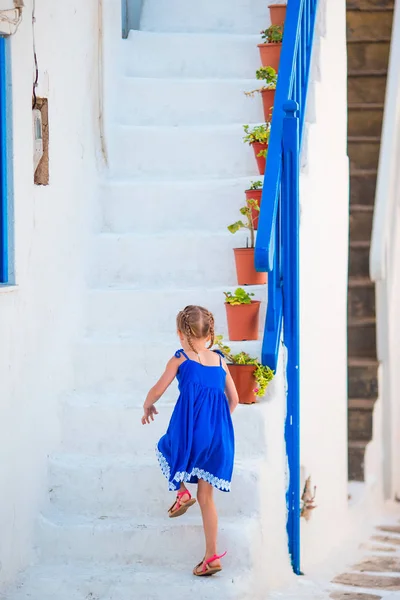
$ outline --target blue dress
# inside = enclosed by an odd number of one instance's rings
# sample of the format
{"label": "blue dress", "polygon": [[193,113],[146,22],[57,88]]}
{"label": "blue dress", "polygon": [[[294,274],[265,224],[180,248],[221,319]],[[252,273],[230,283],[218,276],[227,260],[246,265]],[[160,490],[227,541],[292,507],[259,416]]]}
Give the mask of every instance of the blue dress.
{"label": "blue dress", "polygon": [[163,474],[168,478],[170,491],[178,490],[181,482],[197,483],[199,479],[203,479],[218,489],[226,492],[230,491],[234,457],[234,431],[228,402],[225,392],[226,373],[222,365],[221,356],[219,366],[207,366],[188,358],[182,349],[176,352],[175,357],[184,356],[186,360],[180,364],[177,375],[180,393],[166,433],[157,444],[156,452]]}

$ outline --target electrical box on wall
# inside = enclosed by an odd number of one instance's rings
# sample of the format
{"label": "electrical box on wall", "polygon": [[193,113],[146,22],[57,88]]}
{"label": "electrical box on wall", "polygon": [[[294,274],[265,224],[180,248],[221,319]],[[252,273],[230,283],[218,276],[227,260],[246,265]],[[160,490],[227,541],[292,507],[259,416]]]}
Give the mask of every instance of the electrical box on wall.
{"label": "electrical box on wall", "polygon": [[33,154],[34,170],[35,172],[41,159],[43,155],[43,143],[42,122],[42,118],[41,111],[37,109],[32,110],[33,126]]}

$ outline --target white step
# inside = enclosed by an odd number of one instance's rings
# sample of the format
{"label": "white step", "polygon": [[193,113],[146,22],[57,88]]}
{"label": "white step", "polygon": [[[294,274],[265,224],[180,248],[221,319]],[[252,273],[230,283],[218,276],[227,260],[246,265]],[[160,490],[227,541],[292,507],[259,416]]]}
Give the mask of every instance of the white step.
{"label": "white step", "polygon": [[192,576],[192,569],[202,557],[201,555],[191,564],[185,556],[177,563],[161,567],[149,566],[140,562],[115,566],[111,564],[54,564],[31,567],[19,578],[16,586],[0,596],[0,600],[165,600],[171,596],[176,600],[187,600],[192,597],[198,600],[211,600],[218,598],[225,600],[254,600],[259,597],[255,595],[254,574],[249,571],[229,569],[228,556],[224,560],[224,570],[220,575],[208,578],[206,584],[203,579]]}
{"label": "white step", "polygon": [[[150,336],[168,335],[175,330],[176,317],[179,311],[186,305],[195,304],[204,306],[213,312],[217,331],[228,339],[224,291],[234,291],[237,286],[229,287],[163,290],[160,303],[160,289],[136,289],[120,288],[92,290],[88,293],[86,313],[87,334],[108,335],[137,335],[143,338]],[[255,294],[253,299],[263,301],[260,310],[260,340],[262,336],[265,318],[266,286],[246,286],[246,292]]]}
{"label": "white step", "polygon": [[168,10],[160,10],[160,0],[147,0],[144,4],[139,29],[151,31],[188,32],[220,32],[241,33],[256,33],[270,24],[269,12],[267,7],[268,2],[264,0],[237,0],[233,2],[229,0],[202,0],[202,2],[191,2],[187,0],[168,0]]}
{"label": "white step", "polygon": [[124,233],[143,233],[144,224],[148,233],[165,233],[171,230],[176,230],[178,223],[181,230],[189,230],[193,233],[200,231],[218,232],[225,231],[228,225],[240,217],[239,210],[245,203],[245,191],[250,185],[252,180],[263,180],[263,176],[256,175],[252,177],[232,179],[164,182],[156,181],[143,182],[139,181],[120,182],[111,180],[103,183],[101,190],[102,229],[107,232]]}
{"label": "white step", "polygon": [[[125,58],[125,74],[138,77],[156,77],[167,78],[171,77],[233,79],[237,78],[250,79],[254,78],[255,72],[260,65],[259,51],[257,45],[262,40],[256,29],[253,35],[170,33],[155,33],[139,31],[130,31],[128,39],[123,41],[123,54]],[[264,28],[261,23],[260,30]]]}
{"label": "white step", "polygon": [[233,123],[258,123],[264,120],[261,95],[250,97],[245,96],[245,92],[260,88],[260,82],[254,79],[246,80],[227,80],[144,78],[125,77],[122,81],[120,103],[115,118],[121,123],[128,125],[153,126],[227,125]]}
{"label": "white step", "polygon": [[243,124],[233,125],[171,127],[141,126],[115,126],[114,139],[115,156],[111,166],[112,176],[128,179],[138,179],[144,181],[158,179],[170,181],[181,180],[230,178],[247,176],[255,177],[258,173],[253,150],[249,145],[243,143]]}
{"label": "white step", "polygon": [[[179,347],[176,334],[172,330],[171,336],[165,339],[151,340],[137,336],[125,337],[103,337],[99,338],[93,337],[87,338],[77,344],[75,352],[75,381],[77,389],[96,392],[128,392],[129,390],[142,389],[146,382],[150,388],[160,377],[168,361]],[[229,342],[229,346],[233,349],[248,351],[253,356],[259,356],[261,351],[261,341],[247,342]]]}
{"label": "white step", "polygon": [[[73,514],[101,516],[110,518],[125,517],[134,517],[165,518],[169,507],[173,503],[174,494],[168,491],[167,481],[162,474],[155,456],[146,460],[137,458],[127,459],[120,456],[91,457],[86,455],[57,455],[50,458],[49,484],[51,505],[58,511]],[[260,460],[249,460],[242,462],[236,462],[231,493],[215,491],[215,500],[221,516],[239,517],[259,514],[261,509],[260,484],[265,468]],[[190,514],[198,514],[199,508],[197,504],[191,508]],[[190,485],[192,494],[196,494],[196,487]]]}
{"label": "white step", "polygon": [[[145,399],[146,391],[122,395],[106,395],[94,397],[89,395],[74,396],[62,405],[62,451],[71,454],[82,454],[94,457],[114,457],[120,460],[151,460],[156,464],[155,446],[167,429],[177,396],[176,392],[171,391],[168,396],[169,402],[162,398],[157,405],[159,413],[150,425],[143,426],[140,421],[143,414],[142,405]],[[263,420],[268,408],[268,401],[274,401],[274,382],[271,382],[266,398],[253,405],[239,405],[233,415],[233,422],[235,430],[236,458],[240,461],[261,456],[265,452],[266,442]]]}
{"label": "white step", "polygon": [[[38,536],[40,543],[40,554],[43,562],[70,561],[99,561],[114,564],[125,564],[142,563],[146,565],[171,566],[177,564],[186,564],[192,568],[204,555],[204,537],[200,515],[194,516],[185,515],[185,519],[171,519],[167,517],[150,520],[146,517],[128,518],[98,518],[79,516],[68,516],[64,514],[55,513],[44,517],[39,517]],[[262,534],[258,518],[243,518],[233,520],[221,519],[219,525],[219,548],[224,549],[232,549],[225,563],[227,568],[240,568],[241,572],[250,568],[260,555]]]}
{"label": "white step", "polygon": [[[234,235],[226,230],[219,234],[207,231],[199,231],[195,234],[179,231],[156,235],[122,234],[102,234],[95,236],[93,252],[93,264],[89,274],[90,282],[93,287],[130,285],[155,289],[204,287],[235,286],[237,282],[233,249],[237,247],[246,247],[246,232],[240,231]],[[230,223],[236,219],[227,219]],[[140,319],[143,315],[137,315]]]}

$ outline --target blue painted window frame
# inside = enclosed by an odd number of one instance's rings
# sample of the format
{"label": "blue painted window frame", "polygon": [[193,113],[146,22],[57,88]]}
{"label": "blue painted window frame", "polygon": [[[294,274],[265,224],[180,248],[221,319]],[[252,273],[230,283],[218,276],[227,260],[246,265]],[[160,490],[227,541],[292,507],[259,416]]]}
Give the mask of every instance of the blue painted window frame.
{"label": "blue painted window frame", "polygon": [[8,160],[7,143],[8,139],[7,120],[7,41],[4,37],[0,37],[0,283],[8,283],[9,279],[9,264],[8,241],[8,183],[7,179],[8,171]]}

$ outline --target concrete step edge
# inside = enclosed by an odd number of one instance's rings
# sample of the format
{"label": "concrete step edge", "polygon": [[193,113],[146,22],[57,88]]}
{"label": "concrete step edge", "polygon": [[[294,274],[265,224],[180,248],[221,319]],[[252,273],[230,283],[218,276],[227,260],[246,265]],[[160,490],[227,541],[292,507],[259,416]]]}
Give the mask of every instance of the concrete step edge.
{"label": "concrete step edge", "polygon": [[378,368],[379,364],[379,360],[372,358],[363,358],[349,357],[348,362],[348,367],[365,367],[365,368],[369,367],[373,367]]}
{"label": "concrete step edge", "polygon": [[369,249],[371,244],[371,242],[369,241],[350,241],[350,248],[353,249]]}
{"label": "concrete step edge", "polygon": [[354,168],[350,170],[350,177],[354,176],[355,177],[365,176],[366,177],[375,176],[376,178],[377,174],[377,169],[360,169]]}
{"label": "concrete step edge", "polygon": [[392,38],[388,37],[384,36],[385,37],[377,38],[363,37],[355,39],[347,39],[347,44],[367,44],[371,43],[375,44],[390,43],[391,39]]}
{"label": "concrete step edge", "polygon": [[373,110],[371,109],[379,110],[383,110],[385,104],[381,103],[348,103],[348,109],[351,110]]}
{"label": "concrete step edge", "polygon": [[373,288],[375,284],[372,280],[368,277],[350,276],[348,282],[348,287],[352,288],[355,287],[366,287]]}
{"label": "concrete step edge", "polygon": [[369,205],[353,203],[352,205],[351,203],[350,211],[353,212],[364,212],[373,213],[374,209],[374,207],[373,205]]}
{"label": "concrete step edge", "polygon": [[348,319],[348,327],[355,328],[367,327],[372,326],[376,326],[376,317],[352,317]]}
{"label": "concrete step edge", "polygon": [[369,442],[367,441],[353,440],[349,440],[348,443],[348,448],[351,449],[365,449]]}
{"label": "concrete step edge", "polygon": [[381,139],[380,136],[348,136],[348,142],[355,143],[377,143],[379,144]]}
{"label": "concrete step edge", "polygon": [[348,72],[348,77],[376,77],[387,76],[387,69],[380,69],[360,70],[362,69],[352,70],[350,69]]}

